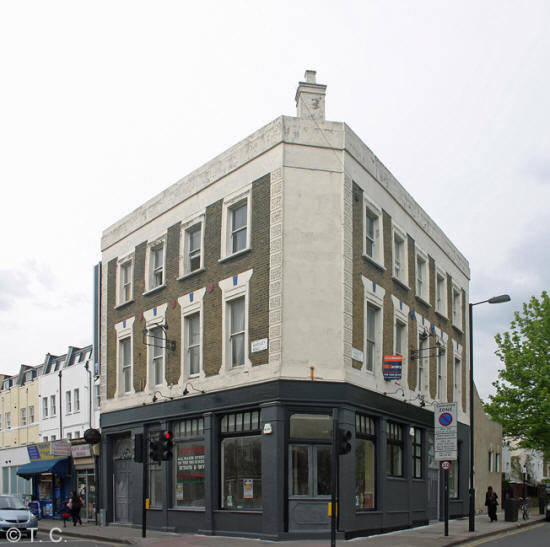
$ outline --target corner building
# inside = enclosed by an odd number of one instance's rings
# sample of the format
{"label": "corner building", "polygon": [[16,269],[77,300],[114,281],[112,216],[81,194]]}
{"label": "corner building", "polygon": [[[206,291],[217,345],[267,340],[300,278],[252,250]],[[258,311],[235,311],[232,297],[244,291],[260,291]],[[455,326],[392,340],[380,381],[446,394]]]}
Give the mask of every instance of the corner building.
{"label": "corner building", "polygon": [[[332,427],[352,430],[351,452],[339,458],[339,536],[351,537],[423,524],[442,515],[442,481],[433,448],[434,402],[458,401],[458,457],[450,472],[450,516],[466,515],[468,509],[469,429],[465,304],[468,300],[469,263],[363,142],[344,123],[325,121],[325,86],[317,83],[315,73],[308,70],[296,93],[297,117],[279,117],[105,230],[102,239],[102,496],[105,521],[141,525],[142,464],[134,462],[134,437],[141,432],[149,439],[170,428],[175,434],[174,460],[148,466],[148,526],[166,530],[272,538],[326,537],[331,529],[326,506],[330,500]],[[390,381],[383,378],[384,355],[402,355],[402,367]]]}

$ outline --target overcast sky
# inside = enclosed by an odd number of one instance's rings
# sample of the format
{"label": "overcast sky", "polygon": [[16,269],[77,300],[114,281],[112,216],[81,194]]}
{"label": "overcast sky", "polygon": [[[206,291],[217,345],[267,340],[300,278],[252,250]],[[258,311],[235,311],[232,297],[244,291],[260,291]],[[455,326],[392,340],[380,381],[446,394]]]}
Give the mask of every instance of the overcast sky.
{"label": "overcast sky", "polygon": [[470,261],[472,302],[509,292],[512,303],[475,307],[475,377],[481,396],[486,398],[497,375],[494,334],[505,330],[524,301],[550,286],[550,115],[550,1],[535,1],[282,1],[46,1],[3,0],[0,4],[0,177],[2,192],[0,224],[4,238],[0,275],[0,372],[15,373],[21,364],[38,365],[47,353],[63,354],[69,345],[82,346],[92,342],[93,267],[100,259],[101,231],[176,181],[281,114],[295,116],[294,92],[306,69],[317,70],[317,81],[328,85],[326,111],[328,120],[345,121],[366,143]]}

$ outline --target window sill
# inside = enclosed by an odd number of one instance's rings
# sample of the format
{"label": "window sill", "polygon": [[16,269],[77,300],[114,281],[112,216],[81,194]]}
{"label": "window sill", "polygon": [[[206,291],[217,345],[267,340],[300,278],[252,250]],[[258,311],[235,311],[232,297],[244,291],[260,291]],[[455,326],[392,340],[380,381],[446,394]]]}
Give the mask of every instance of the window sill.
{"label": "window sill", "polygon": [[386,475],[386,479],[391,480],[395,480],[399,481],[404,482],[407,480],[404,476],[400,476]]}
{"label": "window sill", "polygon": [[166,287],[166,284],[162,284],[147,291],[143,293],[143,296],[147,296],[155,293],[158,292]]}
{"label": "window sill", "polygon": [[179,511],[203,513],[205,512],[205,507],[201,506],[196,506],[198,507],[192,506],[173,506],[167,509],[170,511]]}
{"label": "window sill", "polygon": [[410,287],[404,282],[398,278],[394,276],[392,276],[392,278],[394,281],[395,282],[403,288],[408,291],[410,290]]}
{"label": "window sill", "polygon": [[371,264],[380,270],[381,271],[385,273],[386,269],[383,264],[380,263],[374,259],[363,253],[362,256],[364,261],[370,264]]}
{"label": "window sill", "polygon": [[176,279],[179,281],[182,281],[188,279],[201,273],[205,271],[205,268],[200,268],[191,272],[186,273]]}
{"label": "window sill", "polygon": [[459,334],[463,334],[463,331],[461,327],[453,323],[453,327]]}
{"label": "window sill", "polygon": [[219,259],[218,262],[221,263],[228,261],[234,258],[236,258],[247,253],[251,251],[252,247],[247,247],[247,248],[227,256]]}
{"label": "window sill", "polygon": [[427,307],[430,308],[431,306],[429,302],[421,296],[419,295],[415,295],[417,301],[418,301]]}
{"label": "window sill", "polygon": [[114,307],[115,310],[121,309],[135,302],[135,300],[133,299],[131,299],[127,301],[119,304]]}
{"label": "window sill", "polygon": [[437,316],[446,321],[448,320],[447,316],[442,312],[437,310],[435,312]]}

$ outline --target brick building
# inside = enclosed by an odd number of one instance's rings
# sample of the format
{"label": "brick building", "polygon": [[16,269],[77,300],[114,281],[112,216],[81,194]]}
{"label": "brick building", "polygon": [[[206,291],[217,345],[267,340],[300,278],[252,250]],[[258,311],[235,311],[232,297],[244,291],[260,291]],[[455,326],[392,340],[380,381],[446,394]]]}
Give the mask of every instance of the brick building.
{"label": "brick building", "polygon": [[[135,434],[142,433],[149,438],[168,428],[176,435],[174,461],[149,465],[148,495],[152,501],[147,524],[163,529],[284,539],[328,534],[327,502],[330,498],[332,427],[351,430],[351,452],[339,458],[340,533],[351,536],[421,524],[439,516],[442,488],[437,464],[433,459],[433,403],[441,401],[458,401],[458,460],[451,469],[451,516],[468,513],[468,410],[465,306],[468,296],[469,266],[464,257],[369,149],[344,123],[325,121],[325,86],[318,83],[310,70],[296,93],[297,117],[279,117],[126,216],[103,232],[101,276],[102,496],[105,522],[141,523],[141,504],[141,464],[133,461]],[[403,355],[391,381],[384,378],[383,355]]]}

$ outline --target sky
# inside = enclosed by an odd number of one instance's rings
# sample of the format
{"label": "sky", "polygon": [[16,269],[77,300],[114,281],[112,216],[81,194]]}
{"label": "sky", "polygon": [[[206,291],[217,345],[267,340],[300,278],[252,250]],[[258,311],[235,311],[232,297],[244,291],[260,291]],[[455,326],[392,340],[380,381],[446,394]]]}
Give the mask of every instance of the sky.
{"label": "sky", "polygon": [[550,189],[550,3],[544,0],[424,1],[242,1],[59,1],[5,0],[0,3],[0,139],[1,231],[5,236],[0,271],[0,372],[14,374],[22,364],[40,365],[46,353],[64,354],[68,347],[92,343],[93,266],[101,260],[100,239],[103,230],[176,181],[282,114],[295,116],[295,90],[306,69],[317,70],[317,82],[327,84],[326,119],[348,123],[469,260],[471,272],[470,302],[478,302],[503,293],[511,294],[511,303],[474,307],[474,371],[479,394],[486,399],[501,363],[495,355],[494,334],[507,330],[514,315],[529,298],[550,287],[549,203]]}

